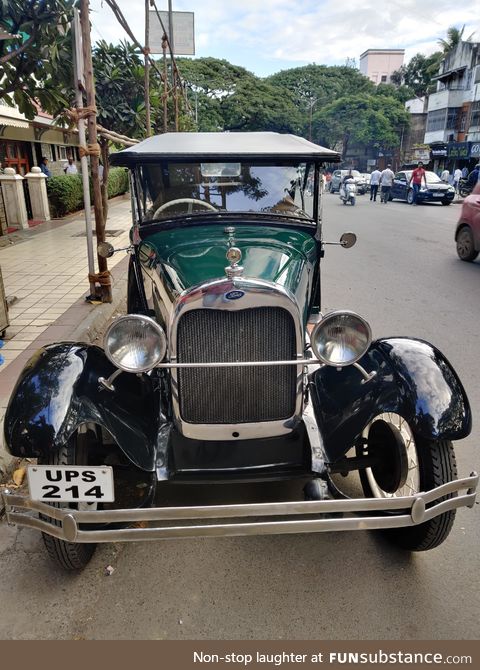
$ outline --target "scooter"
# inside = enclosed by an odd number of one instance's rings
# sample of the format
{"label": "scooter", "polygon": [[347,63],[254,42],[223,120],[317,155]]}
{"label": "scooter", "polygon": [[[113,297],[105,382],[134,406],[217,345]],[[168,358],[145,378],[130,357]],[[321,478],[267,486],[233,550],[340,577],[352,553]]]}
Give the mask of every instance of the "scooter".
{"label": "scooter", "polygon": [[462,178],[459,180],[458,187],[458,192],[460,196],[464,198],[471,194],[472,190],[472,186],[468,183],[468,179],[466,178]]}
{"label": "scooter", "polygon": [[355,182],[353,178],[348,179],[341,185],[339,193],[341,199],[344,205],[350,204],[354,206],[356,201],[357,187]]}

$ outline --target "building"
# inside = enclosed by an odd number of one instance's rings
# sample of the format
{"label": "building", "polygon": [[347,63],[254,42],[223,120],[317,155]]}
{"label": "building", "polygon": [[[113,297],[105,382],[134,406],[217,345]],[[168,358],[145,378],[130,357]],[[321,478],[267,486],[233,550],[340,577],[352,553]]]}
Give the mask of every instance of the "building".
{"label": "building", "polygon": [[55,126],[53,117],[39,110],[37,116],[31,121],[27,120],[17,108],[6,106],[0,98],[0,162],[3,167],[13,167],[19,174],[23,175],[30,171],[31,167],[39,165],[44,155],[49,161],[49,168],[53,174],[63,174],[63,169],[67,163],[69,155],[79,161],[78,146],[78,132]]}
{"label": "building", "polygon": [[480,156],[480,43],[462,41],[456,48],[447,54],[440,64],[439,72],[434,79],[437,83],[437,90],[429,96],[427,123],[424,141],[431,147],[435,170],[440,170],[446,167],[451,171],[458,167],[472,169]]}
{"label": "building", "polygon": [[360,55],[360,72],[370,79],[374,84],[386,83],[390,83],[390,79],[393,72],[397,70],[403,65],[405,52],[404,49],[369,49]]}
{"label": "building", "polygon": [[427,107],[428,101],[426,97],[417,97],[410,100],[406,101],[405,106],[410,115],[410,125],[402,135],[399,153],[399,164],[405,167],[409,167],[421,161],[427,164],[430,162],[430,147],[424,143],[424,139],[427,119]]}

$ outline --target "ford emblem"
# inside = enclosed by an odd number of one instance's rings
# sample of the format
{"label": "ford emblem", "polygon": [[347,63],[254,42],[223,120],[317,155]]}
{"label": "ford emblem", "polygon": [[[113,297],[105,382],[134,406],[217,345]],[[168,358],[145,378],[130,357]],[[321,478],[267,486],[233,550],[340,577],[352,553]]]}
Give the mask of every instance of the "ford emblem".
{"label": "ford emblem", "polygon": [[225,294],[225,298],[228,300],[236,300],[241,298],[245,295],[244,291],[238,290],[233,290]]}

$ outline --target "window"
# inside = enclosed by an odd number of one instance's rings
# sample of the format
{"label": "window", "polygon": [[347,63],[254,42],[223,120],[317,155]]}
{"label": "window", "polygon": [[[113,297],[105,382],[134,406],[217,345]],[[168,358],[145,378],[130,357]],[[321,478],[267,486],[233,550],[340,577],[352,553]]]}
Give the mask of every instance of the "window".
{"label": "window", "polygon": [[382,83],[386,83],[387,81],[387,75],[382,75],[381,77],[381,81]]}
{"label": "window", "polygon": [[461,111],[461,108],[448,108],[447,121],[446,129],[456,129],[458,124],[460,111]]}
{"label": "window", "polygon": [[58,145],[57,149],[58,151],[58,160],[67,160],[67,147],[63,145]]}
{"label": "window", "polygon": [[474,127],[476,127],[480,126],[480,101],[477,101],[472,104],[471,109],[470,127],[476,126]]}
{"label": "window", "polygon": [[446,129],[445,128],[445,124],[447,113],[447,109],[445,108],[443,109],[435,110],[428,113],[427,121],[426,132],[432,132]]}

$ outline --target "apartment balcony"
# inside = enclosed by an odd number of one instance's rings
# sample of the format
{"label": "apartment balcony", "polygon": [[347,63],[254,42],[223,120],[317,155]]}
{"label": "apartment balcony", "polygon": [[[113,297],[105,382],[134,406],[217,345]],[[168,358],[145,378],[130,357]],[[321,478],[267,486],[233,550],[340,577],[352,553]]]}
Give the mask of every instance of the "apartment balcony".
{"label": "apartment balcony", "polygon": [[447,89],[433,93],[429,96],[428,107],[428,112],[434,111],[438,109],[457,107],[461,107],[465,103],[473,101],[473,89],[471,88],[458,87],[456,88]]}

